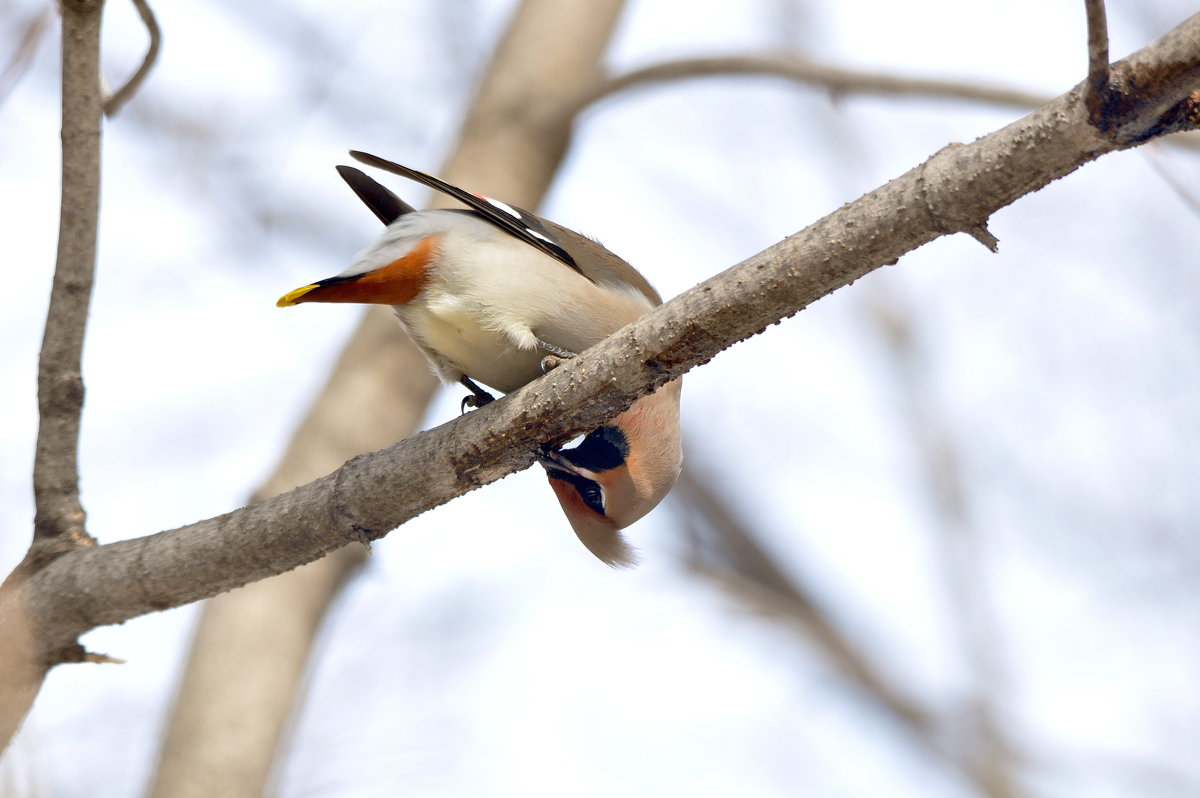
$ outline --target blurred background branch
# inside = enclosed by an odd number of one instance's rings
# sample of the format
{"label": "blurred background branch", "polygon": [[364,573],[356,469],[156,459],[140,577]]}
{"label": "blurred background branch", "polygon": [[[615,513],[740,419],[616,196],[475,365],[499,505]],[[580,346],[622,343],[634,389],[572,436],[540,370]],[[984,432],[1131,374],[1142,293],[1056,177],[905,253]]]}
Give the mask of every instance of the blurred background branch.
{"label": "blurred background branch", "polygon": [[683,59],[654,64],[611,77],[588,90],[576,103],[582,109],[629,90],[700,77],[751,76],[777,78],[826,88],[833,94],[854,93],[942,99],[957,102],[969,101],[1025,109],[1040,106],[1051,98],[1020,90],[993,86],[975,82],[900,76],[892,73],[849,69],[825,64],[796,55],[761,55],[757,54]]}
{"label": "blurred background branch", "polygon": [[130,78],[115,92],[105,100],[103,107],[105,116],[112,117],[135,95],[152,70],[161,46],[161,31],[153,11],[147,0],[132,0],[145,27],[149,39],[146,52],[140,65]]}

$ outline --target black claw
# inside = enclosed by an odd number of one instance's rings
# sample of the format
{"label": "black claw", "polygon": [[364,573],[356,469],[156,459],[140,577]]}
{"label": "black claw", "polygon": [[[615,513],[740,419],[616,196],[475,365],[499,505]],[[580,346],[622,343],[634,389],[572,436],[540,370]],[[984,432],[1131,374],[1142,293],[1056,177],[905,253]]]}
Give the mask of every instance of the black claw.
{"label": "black claw", "polygon": [[460,414],[465,413],[468,408],[477,409],[496,400],[489,394],[485,392],[477,395],[475,394],[465,396],[462,400],[460,406]]}
{"label": "black claw", "polygon": [[467,408],[479,408],[495,400],[494,396],[480,387],[468,377],[464,376],[458,381],[471,391],[471,395],[466,396],[462,401],[460,407],[460,414],[465,413]]}

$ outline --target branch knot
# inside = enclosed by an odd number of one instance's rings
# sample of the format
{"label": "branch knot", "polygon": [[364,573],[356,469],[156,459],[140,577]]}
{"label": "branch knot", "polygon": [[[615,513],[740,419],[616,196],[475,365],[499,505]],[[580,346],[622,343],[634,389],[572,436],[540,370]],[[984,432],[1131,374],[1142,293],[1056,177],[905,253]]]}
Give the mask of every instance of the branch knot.
{"label": "branch knot", "polygon": [[954,206],[947,212],[935,209],[929,190],[928,171],[931,164],[936,163],[940,164],[943,158],[951,158],[953,153],[965,146],[959,142],[950,142],[921,165],[916,176],[916,193],[923,209],[933,228],[941,234],[965,233],[979,242],[993,253],[998,250],[998,240],[986,227],[986,217],[982,220],[971,218],[964,214],[953,216]]}

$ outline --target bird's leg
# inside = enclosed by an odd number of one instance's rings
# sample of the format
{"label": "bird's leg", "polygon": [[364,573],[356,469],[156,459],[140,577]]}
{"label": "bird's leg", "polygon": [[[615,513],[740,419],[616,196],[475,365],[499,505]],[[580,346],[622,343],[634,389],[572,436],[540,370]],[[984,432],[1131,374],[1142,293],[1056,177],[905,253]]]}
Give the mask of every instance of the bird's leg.
{"label": "bird's leg", "polygon": [[577,354],[562,348],[538,338],[536,340],[537,346],[549,352],[558,358],[564,360],[574,358]]}
{"label": "bird's leg", "polygon": [[562,361],[576,357],[574,353],[538,338],[535,338],[538,346],[552,354],[543,357],[540,363],[543,374],[547,373],[554,368],[561,364]]}
{"label": "bird's leg", "polygon": [[475,408],[479,408],[495,400],[494,396],[482,388],[468,377],[464,375],[460,378],[459,382],[471,391],[472,395],[464,397],[460,406],[460,413],[464,413],[468,407]]}

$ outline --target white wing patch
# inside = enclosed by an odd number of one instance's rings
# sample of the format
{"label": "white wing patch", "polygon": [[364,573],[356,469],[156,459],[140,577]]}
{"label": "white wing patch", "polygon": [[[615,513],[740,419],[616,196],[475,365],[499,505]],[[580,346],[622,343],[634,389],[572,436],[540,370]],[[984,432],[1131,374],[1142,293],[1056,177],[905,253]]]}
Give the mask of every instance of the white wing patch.
{"label": "white wing patch", "polygon": [[475,194],[475,196],[500,210],[510,216],[519,220],[524,221],[523,215],[511,206],[501,201],[480,195]]}
{"label": "white wing patch", "polygon": [[481,195],[473,194],[478,198],[516,220],[521,224],[526,233],[557,248],[561,248],[557,241],[532,226],[530,218],[523,212],[501,201]]}

